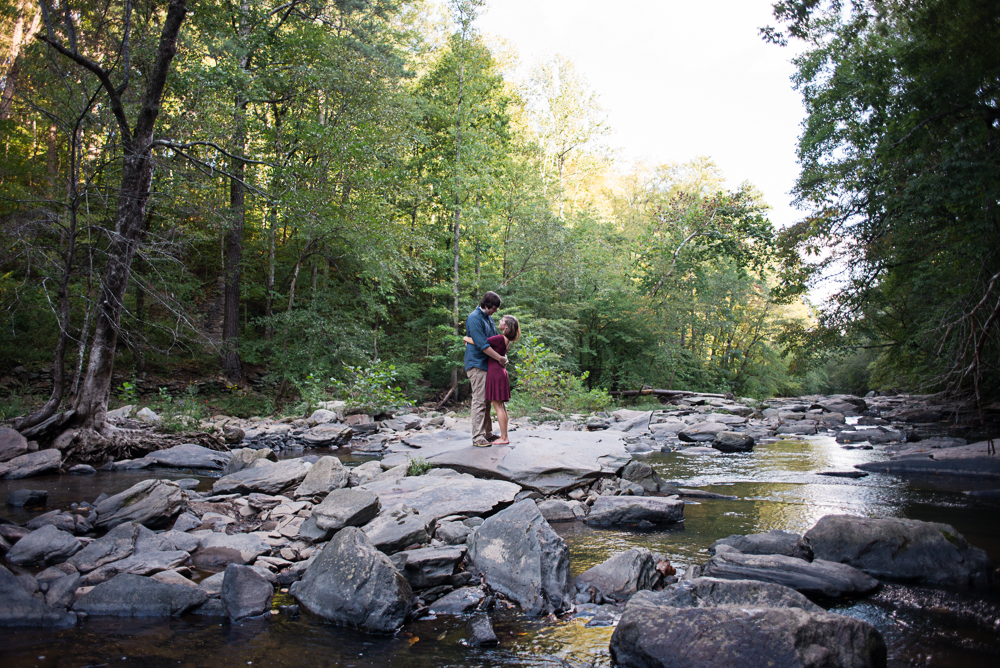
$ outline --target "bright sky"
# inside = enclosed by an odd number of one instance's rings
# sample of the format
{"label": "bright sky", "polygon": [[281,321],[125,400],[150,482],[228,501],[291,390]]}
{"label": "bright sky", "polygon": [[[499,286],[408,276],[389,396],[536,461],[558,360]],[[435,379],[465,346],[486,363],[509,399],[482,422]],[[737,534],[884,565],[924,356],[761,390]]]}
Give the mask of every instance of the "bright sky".
{"label": "bright sky", "polygon": [[790,192],[798,173],[795,148],[803,113],[801,98],[791,87],[793,49],[764,43],[757,29],[773,22],[770,0],[595,0],[487,0],[487,8],[476,22],[479,31],[505,39],[517,51],[525,67],[561,54],[569,58],[595,91],[607,112],[612,134],[608,140],[624,160],[640,159],[652,164],[687,161],[698,156],[709,156],[720,167],[731,189],[748,180],[759,188],[773,209],[771,219],[780,226],[796,221],[800,214],[790,206]]}

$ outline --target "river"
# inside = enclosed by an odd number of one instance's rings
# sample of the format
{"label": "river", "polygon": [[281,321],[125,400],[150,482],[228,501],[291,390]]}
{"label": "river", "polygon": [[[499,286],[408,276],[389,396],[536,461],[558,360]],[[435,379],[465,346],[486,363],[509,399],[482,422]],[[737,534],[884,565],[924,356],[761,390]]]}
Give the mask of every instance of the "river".
{"label": "river", "polygon": [[[464,620],[445,616],[417,621],[393,636],[369,636],[334,627],[307,616],[289,619],[281,615],[233,624],[193,616],[165,621],[90,619],[77,628],[54,632],[26,629],[0,630],[0,653],[4,668],[27,666],[311,666],[444,668],[454,666],[564,666],[568,668],[611,665],[607,647],[612,627],[586,627],[587,618],[566,620],[525,618],[511,611],[496,611],[492,620],[501,645],[486,650],[462,646]],[[964,491],[1000,487],[1000,483],[961,479],[906,479],[878,474],[855,480],[817,475],[823,471],[848,471],[857,463],[885,458],[878,450],[844,449],[827,435],[759,444],[752,453],[723,455],[658,453],[645,459],[667,480],[735,497],[739,500],[710,499],[686,505],[684,527],[672,530],[595,529],[579,523],[553,524],[570,546],[574,575],[624,549],[640,545],[665,554],[679,571],[707,558],[710,544],[721,537],[779,529],[804,532],[826,514],[851,514],[875,517],[900,517],[948,523],[1000,564],[1000,500],[971,498]],[[889,648],[889,666],[994,667],[1000,663],[1000,594],[888,584],[869,598],[819,603],[839,613],[865,619],[881,630]],[[99,473],[90,477],[54,476],[0,482],[0,499],[19,488],[49,489],[49,508],[63,508],[75,501],[91,501],[102,492],[114,494],[149,476],[172,478],[199,477],[205,490],[213,480],[187,471]],[[365,460],[340,451],[310,450],[309,454],[335,454],[349,466]],[[2,506],[0,513],[21,523],[35,514]]]}

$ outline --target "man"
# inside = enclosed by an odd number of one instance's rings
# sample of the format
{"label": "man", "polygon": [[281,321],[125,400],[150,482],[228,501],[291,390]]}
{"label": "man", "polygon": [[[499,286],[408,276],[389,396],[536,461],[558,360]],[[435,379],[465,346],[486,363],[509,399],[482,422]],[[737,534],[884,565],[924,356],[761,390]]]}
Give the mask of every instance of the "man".
{"label": "man", "polygon": [[467,344],[465,352],[465,368],[471,384],[472,390],[471,413],[473,446],[486,447],[500,436],[493,435],[490,409],[485,397],[488,359],[492,358],[503,366],[507,366],[507,357],[500,355],[490,347],[487,341],[489,337],[499,335],[491,317],[500,307],[501,299],[495,292],[489,291],[484,294],[479,307],[469,314],[466,323],[466,334],[473,339],[473,344]]}

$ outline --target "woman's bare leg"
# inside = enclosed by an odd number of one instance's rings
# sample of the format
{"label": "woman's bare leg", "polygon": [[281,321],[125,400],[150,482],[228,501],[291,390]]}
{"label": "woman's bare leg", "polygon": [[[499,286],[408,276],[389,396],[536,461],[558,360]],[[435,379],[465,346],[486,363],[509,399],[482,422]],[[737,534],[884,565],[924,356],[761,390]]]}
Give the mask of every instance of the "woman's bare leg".
{"label": "woman's bare leg", "polygon": [[505,406],[505,402],[499,401],[493,401],[492,404],[497,413],[497,421],[500,427],[501,432],[501,436],[499,440],[494,442],[497,444],[502,444],[509,443],[508,432],[508,414]]}

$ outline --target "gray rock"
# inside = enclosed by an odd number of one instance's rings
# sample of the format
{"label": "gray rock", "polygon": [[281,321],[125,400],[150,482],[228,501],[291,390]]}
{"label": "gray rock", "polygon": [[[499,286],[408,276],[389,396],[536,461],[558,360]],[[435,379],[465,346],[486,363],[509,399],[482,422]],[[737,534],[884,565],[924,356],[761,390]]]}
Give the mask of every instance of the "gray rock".
{"label": "gray rock", "polygon": [[638,591],[650,589],[659,579],[659,574],[656,570],[656,562],[648,548],[633,548],[613,556],[604,562],[589,569],[575,579],[576,590],[583,593],[592,589],[605,598],[620,602],[628,600]]}
{"label": "gray rock", "polygon": [[35,598],[26,591],[9,570],[0,565],[0,627],[61,627],[70,626],[76,623],[76,615],[67,613],[64,609],[56,609]]}
{"label": "gray rock", "polygon": [[200,545],[200,540],[197,536],[187,533],[174,530],[170,530],[159,535],[170,544],[174,550],[182,550],[189,553],[194,552]]}
{"label": "gray rock", "polygon": [[246,564],[251,563],[259,556],[270,553],[270,547],[259,536],[252,534],[229,534],[213,532],[201,538],[199,549],[192,554],[192,560],[197,566],[206,570],[221,570],[230,564]]}
{"label": "gray rock", "polygon": [[648,430],[652,412],[643,412],[639,415],[632,416],[622,421],[610,425],[607,430],[611,431],[632,432],[636,433]]}
{"label": "gray rock", "polygon": [[0,462],[5,462],[28,453],[28,444],[27,439],[18,432],[13,429],[6,427],[0,427]]}
{"label": "gray rock", "polygon": [[465,546],[441,546],[415,549],[399,553],[400,559],[394,559],[394,563],[410,584],[412,589],[417,590],[425,589],[447,583],[455,572],[456,568],[466,554]]}
{"label": "gray rock", "polygon": [[74,534],[76,526],[76,520],[73,514],[66,512],[57,510],[53,510],[38,516],[30,520],[25,526],[31,530],[35,530],[44,526],[50,524],[63,531]]}
{"label": "gray rock", "polygon": [[309,470],[302,482],[296,489],[294,493],[294,498],[308,498],[327,495],[331,491],[345,487],[348,482],[348,471],[342,464],[338,458],[331,456],[324,456],[319,459]]}
{"label": "gray rock", "polygon": [[133,554],[138,536],[140,531],[149,531],[138,522],[133,521],[118,525],[102,537],[92,542],[77,553],[69,561],[80,573],[87,573],[107,564],[127,558]]}
{"label": "gray rock", "polygon": [[48,584],[48,588],[45,594],[45,604],[54,608],[68,608],[73,602],[75,598],[75,592],[80,585],[81,577],[78,573],[71,573]]}
{"label": "gray rock", "polygon": [[816,422],[809,420],[799,420],[780,425],[774,432],[779,435],[812,435],[817,433]]}
{"label": "gray rock", "polygon": [[14,507],[37,507],[46,505],[49,494],[47,490],[38,490],[20,489],[12,492],[7,498],[6,505]]}
{"label": "gray rock", "polygon": [[929,584],[988,587],[992,580],[993,567],[985,552],[972,546],[950,525],[898,518],[876,519],[839,515],[829,515],[822,518],[803,537],[803,543],[811,548],[815,557],[852,566],[878,578]]}
{"label": "gray rock", "polygon": [[489,646],[494,646],[498,644],[498,640],[493,629],[490,621],[488,615],[484,613],[473,615],[466,623],[466,641],[468,645],[472,647]]}
{"label": "gray rock", "polygon": [[146,457],[155,461],[157,465],[166,467],[217,470],[222,470],[231,458],[231,453],[213,450],[193,443],[186,443],[162,450],[152,452]]}
{"label": "gray rock", "polygon": [[674,499],[655,497],[615,496],[601,496],[596,499],[586,520],[588,524],[599,525],[624,524],[636,524],[642,521],[657,523],[674,523],[683,521],[683,510],[684,502]]}
{"label": "gray rock", "polygon": [[363,489],[344,488],[332,491],[327,496],[320,504],[313,508],[312,515],[318,528],[327,531],[337,531],[347,526],[361,526],[366,524],[374,518],[382,507],[378,496],[373,492]]}
{"label": "gray rock", "polygon": [[274,589],[266,577],[257,572],[253,567],[234,564],[230,564],[226,567],[220,596],[225,612],[232,621],[265,614],[269,612],[274,594]]}
{"label": "gray rock", "polygon": [[426,518],[404,504],[398,504],[393,507],[383,508],[374,519],[362,526],[362,530],[367,534],[373,545],[383,552],[390,555],[414,544],[421,544],[429,542]]}
{"label": "gray rock", "polygon": [[75,600],[73,610],[95,616],[124,617],[163,617],[178,616],[204,603],[208,597],[202,590],[178,584],[168,584],[159,582],[150,578],[131,574],[121,574],[95,587]]}
{"label": "gray rock", "polygon": [[813,557],[812,550],[801,541],[802,535],[780,530],[772,530],[765,533],[745,535],[733,535],[716,541],[709,547],[709,552],[714,554],[718,546],[727,545],[745,554],[764,555],[782,555],[811,561]]}
{"label": "gray rock", "polygon": [[932,449],[928,451],[912,448],[892,457],[889,461],[863,463],[854,467],[869,472],[877,472],[903,476],[914,475],[947,475],[994,479],[1000,479],[1000,457],[987,455],[987,441],[962,446],[958,446],[945,449]]}
{"label": "gray rock", "polygon": [[722,452],[728,453],[741,452],[749,452],[753,450],[754,444],[754,437],[738,432],[725,431],[717,433],[712,443],[712,447]]}
{"label": "gray rock", "polygon": [[529,499],[517,503],[485,520],[468,540],[469,569],[475,573],[482,574],[490,587],[516,601],[527,615],[547,614],[567,609],[573,605],[574,590],[569,563],[569,550],[564,540],[553,531],[542,515],[534,501]]}
{"label": "gray rock", "polygon": [[448,521],[437,522],[433,537],[449,545],[465,544],[468,536],[472,533],[472,529],[460,522]]}
{"label": "gray rock", "polygon": [[399,628],[411,611],[412,590],[408,582],[397,570],[387,556],[373,546],[364,532],[355,527],[346,527],[335,535],[305,572],[293,592],[299,603],[309,611],[334,623],[356,627],[369,632],[390,633]]}
{"label": "gray rock", "polygon": [[748,555],[733,551],[717,551],[717,554],[700,567],[692,566],[683,578],[706,577],[735,580],[757,580],[786,586],[803,593],[835,598],[850,594],[864,594],[879,587],[878,581],[850,566],[820,559],[816,559],[811,562],[781,555]]}
{"label": "gray rock", "polygon": [[486,596],[479,587],[461,587],[438,599],[430,607],[432,614],[449,615],[460,615],[476,608]]}
{"label": "gray rock", "polygon": [[661,491],[661,486],[665,484],[663,480],[649,464],[635,460],[631,460],[624,468],[621,475],[622,479],[640,485],[646,494],[652,494]]}
{"label": "gray rock", "polygon": [[78,465],[71,466],[66,472],[73,475],[93,475],[97,472],[95,468],[89,465],[85,464],[76,464]]}
{"label": "gray rock", "polygon": [[267,448],[258,449],[248,448],[242,448],[231,451],[229,460],[223,469],[222,474],[223,477],[239,472],[249,467],[259,460],[265,460],[273,462],[277,462],[277,457],[271,449]]}
{"label": "gray rock", "polygon": [[374,460],[355,467],[349,470],[349,487],[355,487],[369,483],[382,474],[383,470],[380,461]]}
{"label": "gray rock", "polygon": [[324,423],[310,429],[303,434],[303,441],[307,444],[313,447],[338,447],[347,444],[353,438],[354,430],[349,426],[331,423]]}
{"label": "gray rock", "polygon": [[578,518],[574,512],[574,508],[579,505],[579,502],[569,502],[558,499],[550,499],[536,503],[543,516],[549,523],[558,522],[574,521]]}
{"label": "gray rock", "polygon": [[171,524],[174,518],[187,508],[186,493],[177,485],[171,481],[153,479],[140,482],[123,492],[107,498],[96,505],[97,520],[94,526],[108,530],[125,522],[136,521],[151,529],[167,528]]}
{"label": "gray rock", "polygon": [[388,420],[382,421],[382,427],[396,432],[416,429],[420,427],[422,421],[419,415],[409,414],[404,415]]}
{"label": "gray rock", "polygon": [[[417,510],[428,522],[452,515],[480,515],[488,513],[500,506],[511,503],[521,488],[513,483],[497,480],[484,480],[465,475],[441,476],[441,475],[410,476],[394,480],[380,480],[367,483],[361,488],[377,494],[383,506],[393,506],[400,503]],[[491,448],[475,448],[479,450],[486,450]]]}
{"label": "gray rock", "polygon": [[83,579],[84,585],[95,585],[108,580],[121,573],[126,573],[146,576],[175,568],[188,560],[189,554],[184,551],[173,550],[167,551],[147,552],[133,555],[124,559],[106,564],[88,573]]}
{"label": "gray rock", "polygon": [[248,494],[253,492],[274,495],[293,489],[301,483],[307,474],[310,467],[304,460],[298,458],[269,463],[266,459],[258,459],[253,465],[231,474],[225,475],[213,484],[213,493],[218,495],[231,493]]}
{"label": "gray rock", "polygon": [[7,559],[10,563],[20,566],[46,565],[64,561],[82,549],[82,544],[71,534],[60,530],[53,525],[46,525],[21,538],[11,549],[7,555]]}
{"label": "gray rock", "polygon": [[728,425],[714,422],[706,422],[683,428],[678,434],[678,438],[682,441],[689,442],[713,442],[717,434],[728,430]]}
{"label": "gray rock", "polygon": [[839,443],[864,443],[879,444],[902,440],[902,432],[898,432],[876,428],[877,429],[847,430],[838,432],[835,439]]}
{"label": "gray rock", "polygon": [[179,532],[186,532],[201,526],[202,520],[190,512],[182,512],[176,519],[173,526],[173,530]]}
{"label": "gray rock", "polygon": [[157,423],[161,420],[160,416],[148,407],[144,407],[136,413],[136,418],[144,422]]}
{"label": "gray rock", "polygon": [[403,443],[411,448],[419,448],[418,454],[436,467],[449,468],[481,478],[508,481],[546,495],[566,492],[600,478],[614,475],[630,461],[631,457],[625,448],[625,434],[618,432],[589,433],[550,430],[540,431],[515,432],[512,436],[512,446],[472,447],[470,434],[442,430],[417,435],[403,439]]}
{"label": "gray rock", "polygon": [[609,649],[613,663],[621,668],[660,668],[683,666],[711,666],[715,668],[745,668],[749,666],[768,666],[772,668],[815,668],[841,666],[856,668],[877,668],[886,666],[887,647],[875,627],[859,619],[823,612],[808,612],[798,608],[739,608],[734,606],[702,608],[651,607],[636,596],[630,601],[612,636]]}
{"label": "gray rock", "polygon": [[39,475],[46,473],[57,471],[61,465],[61,453],[55,449],[45,449],[14,457],[8,461],[0,463],[0,479],[17,479]]}
{"label": "gray rock", "polygon": [[822,612],[823,609],[795,590],[781,585],[753,580],[727,580],[715,578],[701,577],[695,579],[682,581],[668,586],[661,592],[641,592],[631,599],[632,604],[653,607],[663,606],[683,608],[704,607],[735,606],[747,608],[799,608],[808,612]]}
{"label": "gray rock", "polygon": [[225,572],[222,571],[204,579],[198,583],[198,587],[204,591],[208,597],[217,597],[221,596],[222,587],[225,579]]}
{"label": "gray rock", "polygon": [[340,418],[337,412],[320,408],[313,412],[312,415],[308,418],[308,422],[313,425],[323,424],[339,420]]}

